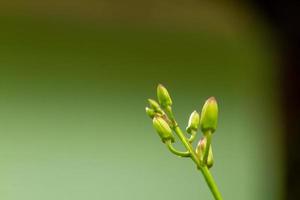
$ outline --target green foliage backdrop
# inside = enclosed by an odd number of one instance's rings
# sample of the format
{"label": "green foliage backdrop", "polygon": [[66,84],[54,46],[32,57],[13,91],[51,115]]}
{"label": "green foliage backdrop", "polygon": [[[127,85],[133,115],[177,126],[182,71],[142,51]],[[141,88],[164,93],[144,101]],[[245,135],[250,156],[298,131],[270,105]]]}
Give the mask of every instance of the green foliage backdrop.
{"label": "green foliage backdrop", "polygon": [[[200,174],[191,162],[187,162],[170,154],[155,133],[144,111],[147,98],[154,97],[157,82],[166,85],[173,96],[175,112],[180,124],[186,124],[190,113],[195,109],[199,110],[207,97],[214,95],[219,103],[220,115],[219,126],[214,138],[214,154],[216,162],[212,171],[225,199],[238,200],[275,200],[281,198],[281,151],[276,104],[276,71],[273,65],[274,54],[270,45],[259,28],[251,28],[256,33],[247,32],[237,35],[227,35],[198,30],[173,29],[104,25],[82,24],[55,19],[14,16],[16,17],[1,17],[0,74],[0,198],[4,200],[34,200],[131,199],[165,199],[181,200],[186,199],[212,199],[211,195]],[[185,193],[179,190],[179,186],[185,188]]]}

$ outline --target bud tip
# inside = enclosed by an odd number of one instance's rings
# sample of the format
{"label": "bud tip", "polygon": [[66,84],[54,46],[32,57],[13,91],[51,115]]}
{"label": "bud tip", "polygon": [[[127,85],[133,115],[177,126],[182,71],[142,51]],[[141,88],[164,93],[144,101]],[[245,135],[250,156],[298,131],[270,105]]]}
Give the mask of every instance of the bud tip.
{"label": "bud tip", "polygon": [[157,95],[159,102],[162,106],[163,107],[171,106],[172,105],[172,101],[167,89],[161,84],[158,84],[157,89]]}
{"label": "bud tip", "polygon": [[213,95],[212,97],[210,97],[206,100],[209,102],[215,101],[216,103],[216,99]]}
{"label": "bud tip", "polygon": [[218,105],[216,100],[215,97],[211,97],[207,99],[202,109],[200,120],[200,123],[201,129],[204,133],[208,131],[211,131],[211,133],[215,132],[217,126],[218,116]]}

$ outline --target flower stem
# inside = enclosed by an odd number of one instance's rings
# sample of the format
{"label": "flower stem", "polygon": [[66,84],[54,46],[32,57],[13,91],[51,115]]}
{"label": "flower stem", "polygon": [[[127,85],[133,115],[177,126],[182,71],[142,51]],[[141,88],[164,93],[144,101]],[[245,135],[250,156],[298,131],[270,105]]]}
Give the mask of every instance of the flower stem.
{"label": "flower stem", "polygon": [[196,137],[196,133],[198,133],[196,131],[192,130],[190,138],[187,140],[191,143],[194,141]]}
{"label": "flower stem", "polygon": [[212,175],[207,167],[208,166],[203,166],[205,167],[201,167],[200,169],[204,177],[206,182],[210,189],[213,195],[216,200],[221,200],[223,199],[216,184]]}
{"label": "flower stem", "polygon": [[211,146],[211,138],[212,136],[211,131],[207,131],[207,133],[205,135],[206,139],[207,143],[206,141],[206,146],[204,152],[203,161],[206,165],[207,163],[209,152],[209,150]]}
{"label": "flower stem", "polygon": [[223,199],[215,182],[214,179],[206,165],[203,165],[195,152],[192,146],[185,137],[178,125],[176,126],[174,126],[174,130],[177,135],[183,143],[186,148],[189,152],[192,160],[194,161],[198,168],[202,173],[208,186],[210,189],[215,199],[216,200],[221,200]]}
{"label": "flower stem", "polygon": [[176,150],[173,146],[171,141],[169,140],[165,142],[167,143],[166,144],[169,150],[174,154],[181,157],[190,157],[190,155],[189,151],[183,152]]}

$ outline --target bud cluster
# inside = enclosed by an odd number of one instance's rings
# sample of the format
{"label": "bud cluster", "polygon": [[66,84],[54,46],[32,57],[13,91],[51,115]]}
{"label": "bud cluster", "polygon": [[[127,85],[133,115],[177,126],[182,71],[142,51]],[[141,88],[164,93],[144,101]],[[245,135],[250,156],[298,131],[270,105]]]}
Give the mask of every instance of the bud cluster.
{"label": "bud cluster", "polygon": [[[186,128],[187,133],[192,135],[187,139],[190,144],[194,141],[196,134],[199,128],[203,132],[204,136],[199,142],[195,150],[196,154],[201,162],[210,168],[213,164],[213,156],[211,144],[211,134],[215,132],[217,126],[218,114],[218,106],[215,97],[210,97],[205,103],[200,114],[196,111],[192,112],[189,118],[188,125]],[[157,96],[158,102],[152,99],[148,99],[149,107],[146,107],[146,112],[149,117],[153,120],[153,126],[163,142],[166,143],[172,143],[175,141],[172,130],[177,124],[175,125],[176,122],[173,117],[173,112],[170,113],[172,104],[172,100],[168,91],[163,85],[159,84],[157,87]]]}
{"label": "bud cluster", "polygon": [[[189,118],[188,124],[185,131],[190,135],[188,139],[179,126],[173,113],[172,105],[173,103],[169,93],[163,85],[159,84],[157,87],[157,96],[158,102],[152,99],[148,99],[149,107],[145,108],[146,113],[152,120],[153,126],[162,141],[168,148],[170,152],[180,157],[190,157],[195,163],[205,177],[205,179],[216,200],[223,200],[210,174],[208,169],[212,167],[214,163],[212,147],[211,141],[213,133],[216,131],[218,119],[218,107],[215,97],[209,97],[203,106],[200,114],[196,111],[192,112]],[[173,131],[186,149],[184,152],[178,150],[172,145],[175,141]],[[192,144],[196,137],[197,131],[200,129],[203,133],[203,137],[199,141],[195,149],[194,149]]]}
{"label": "bud cluster", "polygon": [[168,141],[174,142],[174,137],[172,133],[172,129],[170,127],[172,124],[163,110],[162,107],[164,108],[168,106],[171,106],[172,102],[172,101],[168,92],[165,87],[160,84],[159,84],[157,88],[157,95],[159,103],[156,101],[152,99],[148,99],[149,107],[145,108],[146,113],[152,120],[153,118],[153,126],[158,134],[161,138],[164,143]]}

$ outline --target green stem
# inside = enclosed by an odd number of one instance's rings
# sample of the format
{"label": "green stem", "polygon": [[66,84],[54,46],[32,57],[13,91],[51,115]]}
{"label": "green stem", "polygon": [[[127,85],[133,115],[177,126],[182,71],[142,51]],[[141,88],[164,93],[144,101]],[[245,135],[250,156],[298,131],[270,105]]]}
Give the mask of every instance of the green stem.
{"label": "green stem", "polygon": [[187,140],[184,135],[180,128],[177,126],[175,126],[174,129],[175,132],[180,139],[183,143],[186,148],[190,153],[191,159],[194,161],[198,168],[202,173],[208,186],[210,189],[215,199],[216,200],[221,200],[223,199],[215,182],[214,179],[209,170],[206,166],[201,165],[200,159],[199,159],[192,146]]}
{"label": "green stem", "polygon": [[175,119],[171,106],[169,106],[165,108],[166,113],[171,121],[173,125],[172,128],[176,134],[182,142],[185,147],[188,151],[192,160],[194,161],[197,166],[197,167],[202,173],[209,188],[213,195],[215,199],[216,200],[221,200],[223,199],[215,182],[214,179],[206,165],[201,163],[200,159],[195,152],[192,145],[185,136],[184,134],[178,125],[178,124]]}
{"label": "green stem", "polygon": [[214,179],[207,166],[205,166],[200,169],[205,179],[205,180],[209,187],[213,195],[216,200],[221,200],[223,199],[215,182]]}
{"label": "green stem", "polygon": [[169,140],[165,142],[167,143],[166,144],[168,148],[172,153],[181,157],[189,157],[190,155],[189,151],[185,152],[183,152],[176,150],[173,146],[171,141]]}
{"label": "green stem", "polygon": [[196,136],[196,134],[197,132],[193,130],[192,130],[190,138],[188,139],[189,143],[191,143],[195,140]]}
{"label": "green stem", "polygon": [[211,131],[207,131],[205,134],[206,140],[206,145],[204,153],[203,160],[204,164],[207,164],[208,157],[209,153],[209,151],[211,144]]}
{"label": "green stem", "polygon": [[166,108],[165,106],[165,110],[167,115],[171,121],[173,125],[173,128],[179,125],[177,123],[176,121],[173,113],[172,110],[171,106],[167,106]]}

